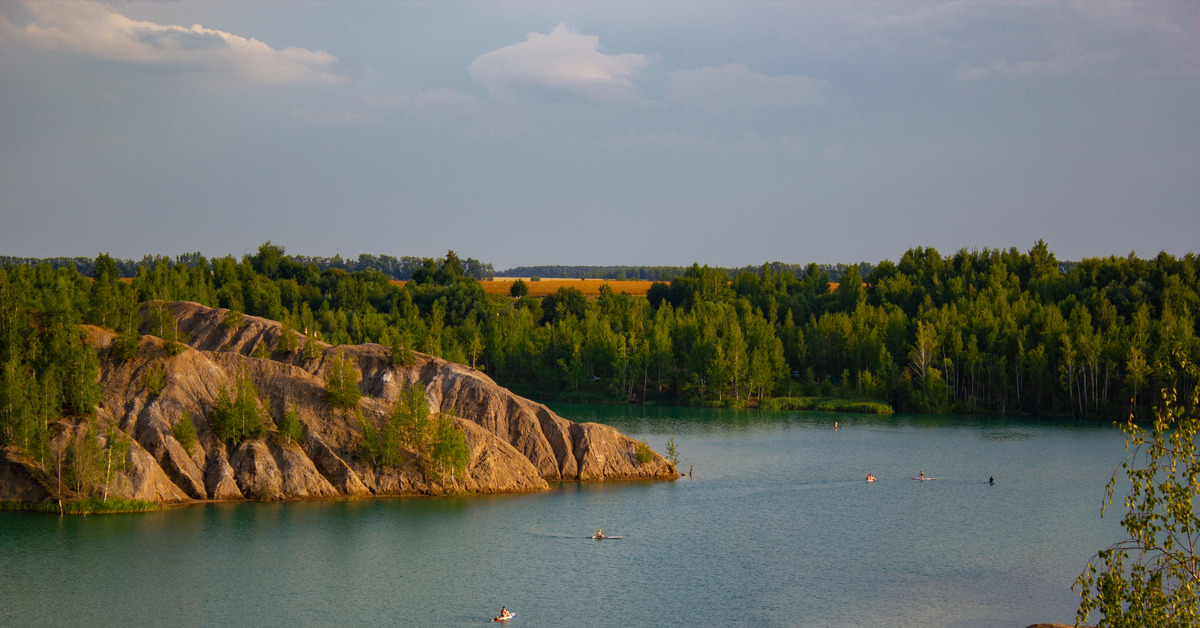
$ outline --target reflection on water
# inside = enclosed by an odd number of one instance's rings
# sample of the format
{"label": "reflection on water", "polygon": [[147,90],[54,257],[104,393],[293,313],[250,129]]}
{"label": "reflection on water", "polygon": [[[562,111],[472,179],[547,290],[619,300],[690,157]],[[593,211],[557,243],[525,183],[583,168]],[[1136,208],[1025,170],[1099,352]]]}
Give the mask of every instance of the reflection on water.
{"label": "reflection on water", "polygon": [[[1118,539],[1117,523],[1097,516],[1104,485],[1123,457],[1123,436],[1113,428],[1067,422],[1028,422],[995,417],[859,416],[841,414],[559,404],[555,409],[572,420],[607,422],[661,450],[674,435],[685,469],[693,465],[696,475],[673,482],[560,483],[540,494],[256,504],[203,504],[150,514],[66,518],[26,513],[0,513],[0,625],[379,625],[480,626],[506,605],[524,625],[641,626],[696,624],[759,625],[1018,626],[1044,621],[1071,622],[1077,601],[1069,586],[1093,551]],[[601,529],[625,539],[606,543],[586,538]],[[938,482],[912,482],[921,469]]]}

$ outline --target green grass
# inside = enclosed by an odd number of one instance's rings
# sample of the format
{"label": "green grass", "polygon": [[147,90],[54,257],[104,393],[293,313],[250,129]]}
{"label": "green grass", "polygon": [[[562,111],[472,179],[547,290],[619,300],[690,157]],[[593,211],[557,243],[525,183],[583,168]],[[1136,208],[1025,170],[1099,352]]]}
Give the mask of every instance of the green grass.
{"label": "green grass", "polygon": [[883,402],[834,398],[830,397],[776,397],[764,399],[759,408],[770,410],[801,410],[847,412],[870,414],[891,414],[895,412],[891,406]]}
{"label": "green grass", "polygon": [[[65,514],[79,515],[94,514],[131,513],[156,511],[162,509],[163,505],[144,500],[117,498],[111,498],[106,501],[95,497],[86,499],[63,501],[61,512]],[[0,501],[0,510],[44,512],[57,514],[61,511],[58,502],[36,502]]]}

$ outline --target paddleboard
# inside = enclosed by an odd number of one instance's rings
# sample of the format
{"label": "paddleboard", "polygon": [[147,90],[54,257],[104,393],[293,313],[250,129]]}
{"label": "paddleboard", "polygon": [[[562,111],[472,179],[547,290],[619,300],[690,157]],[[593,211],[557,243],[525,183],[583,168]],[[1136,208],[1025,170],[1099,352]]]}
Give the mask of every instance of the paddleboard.
{"label": "paddleboard", "polygon": [[595,539],[598,540],[619,539],[623,539],[623,536],[610,536],[598,537],[595,535],[585,538]]}
{"label": "paddleboard", "polygon": [[506,621],[514,617],[515,613],[511,612],[506,616],[493,618],[493,622],[501,622]]}
{"label": "paddleboard", "polygon": [[929,480],[935,480],[938,478],[932,477],[914,477],[911,479],[916,480],[922,481]]}

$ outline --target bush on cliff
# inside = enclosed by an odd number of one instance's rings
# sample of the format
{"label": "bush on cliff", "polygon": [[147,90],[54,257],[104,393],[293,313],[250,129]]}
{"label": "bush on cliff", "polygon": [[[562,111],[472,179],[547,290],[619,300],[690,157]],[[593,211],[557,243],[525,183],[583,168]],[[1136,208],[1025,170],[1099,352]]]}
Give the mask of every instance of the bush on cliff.
{"label": "bush on cliff", "polygon": [[257,390],[250,376],[243,371],[236,380],[232,397],[228,389],[221,391],[209,415],[210,427],[219,438],[228,443],[236,443],[262,436],[267,430],[267,424],[269,417],[259,401]]}
{"label": "bush on cliff", "polygon": [[352,360],[346,357],[342,351],[336,351],[330,358],[325,372],[326,386],[326,401],[335,408],[347,410],[357,407],[361,394],[358,383],[359,373]]}

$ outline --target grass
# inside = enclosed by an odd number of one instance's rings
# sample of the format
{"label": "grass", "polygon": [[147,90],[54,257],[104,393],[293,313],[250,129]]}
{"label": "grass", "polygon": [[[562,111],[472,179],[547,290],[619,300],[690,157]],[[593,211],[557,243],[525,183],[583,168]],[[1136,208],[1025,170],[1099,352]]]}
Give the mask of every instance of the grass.
{"label": "grass", "polygon": [[[608,285],[616,295],[623,292],[637,296],[645,296],[650,287],[655,282],[644,280],[628,280],[543,278],[533,282],[530,278],[521,278],[530,290],[528,296],[539,298],[553,293],[563,287],[572,287],[580,290],[587,297],[598,297],[601,286]],[[485,280],[479,282],[489,296],[510,296],[511,285],[519,278],[497,278],[490,281]],[[403,286],[406,282],[394,280],[391,284]]]}
{"label": "grass", "polygon": [[848,412],[868,414],[893,414],[895,410],[888,404],[876,401],[857,400],[826,397],[776,397],[764,399],[759,408],[770,410],[802,410]]}
{"label": "grass", "polygon": [[[159,504],[143,500],[118,498],[111,498],[106,501],[94,497],[85,499],[63,501],[61,508],[61,513],[76,515],[149,512],[160,510],[164,507]],[[60,513],[60,505],[56,502],[36,502],[0,501],[0,510],[41,512],[56,514]]]}

